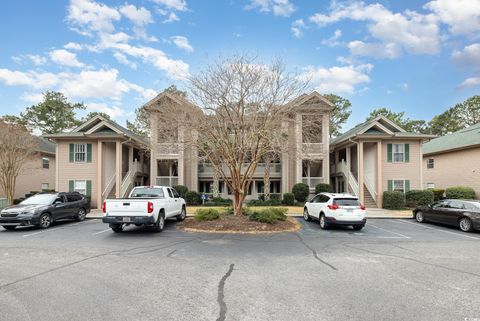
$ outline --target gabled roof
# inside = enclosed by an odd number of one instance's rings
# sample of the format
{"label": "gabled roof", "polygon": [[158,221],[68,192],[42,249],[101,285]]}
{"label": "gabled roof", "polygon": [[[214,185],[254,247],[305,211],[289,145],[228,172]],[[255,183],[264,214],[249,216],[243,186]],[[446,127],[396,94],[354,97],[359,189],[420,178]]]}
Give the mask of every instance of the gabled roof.
{"label": "gabled roof", "polygon": [[157,107],[159,102],[163,99],[168,99],[172,101],[181,106],[187,106],[190,108],[198,109],[198,107],[196,106],[187,99],[179,95],[167,92],[162,92],[152,99],[145,104],[144,105],[145,109],[152,111],[159,110],[155,107]]}
{"label": "gabled roof", "polygon": [[480,123],[476,124],[451,134],[436,138],[423,145],[423,153],[424,155],[441,153],[455,150],[471,148],[480,146]]}
{"label": "gabled roof", "polygon": [[330,143],[334,145],[347,141],[350,139],[354,139],[360,136],[366,136],[370,135],[375,136],[396,137],[411,138],[424,138],[426,139],[435,137],[434,135],[430,135],[415,133],[406,132],[403,128],[398,125],[384,116],[380,115],[371,120],[365,122],[358,125],[341,135],[332,139]]}
{"label": "gabled roof", "polygon": [[54,139],[63,138],[86,137],[91,137],[93,138],[98,137],[111,136],[115,137],[122,136],[129,138],[143,144],[147,144],[148,142],[145,138],[140,136],[136,134],[124,127],[111,120],[105,118],[100,115],[98,115],[88,120],[70,132],[47,135],[43,136],[45,137]]}
{"label": "gabled roof", "polygon": [[308,94],[303,94],[296,98],[292,100],[289,104],[297,107],[306,107],[310,105],[316,104],[320,104],[323,105],[324,109],[331,111],[335,108],[334,104],[314,90],[312,93]]}
{"label": "gabled roof", "polygon": [[35,138],[37,141],[37,151],[42,152],[40,153],[52,154],[54,155],[56,151],[56,144],[52,142],[45,138],[36,136]]}

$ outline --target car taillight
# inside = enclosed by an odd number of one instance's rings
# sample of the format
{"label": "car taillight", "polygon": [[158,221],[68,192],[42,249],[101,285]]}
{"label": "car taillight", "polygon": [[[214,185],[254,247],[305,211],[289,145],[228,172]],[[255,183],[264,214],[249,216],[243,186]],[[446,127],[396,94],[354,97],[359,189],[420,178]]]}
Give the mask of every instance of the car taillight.
{"label": "car taillight", "polygon": [[152,202],[148,202],[147,209],[148,213],[152,213],[154,211],[153,204]]}
{"label": "car taillight", "polygon": [[360,207],[361,210],[365,210],[366,209],[365,205],[361,204]]}
{"label": "car taillight", "polygon": [[333,205],[328,205],[328,208],[331,210],[335,210],[339,209],[339,206],[336,204],[331,204]]}
{"label": "car taillight", "polygon": [[103,202],[102,211],[104,213],[106,213],[106,201]]}

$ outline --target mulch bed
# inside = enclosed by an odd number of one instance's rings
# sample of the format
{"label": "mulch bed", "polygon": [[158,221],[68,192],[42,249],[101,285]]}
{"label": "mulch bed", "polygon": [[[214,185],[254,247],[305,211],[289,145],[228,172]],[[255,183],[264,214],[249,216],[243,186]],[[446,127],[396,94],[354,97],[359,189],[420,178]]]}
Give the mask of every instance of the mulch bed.
{"label": "mulch bed", "polygon": [[290,217],[285,221],[281,221],[271,224],[263,223],[249,220],[247,216],[243,216],[223,215],[219,220],[197,222],[193,217],[187,218],[184,222],[177,224],[177,228],[189,232],[225,233],[252,234],[288,232],[293,232],[300,229],[301,225],[298,221]]}

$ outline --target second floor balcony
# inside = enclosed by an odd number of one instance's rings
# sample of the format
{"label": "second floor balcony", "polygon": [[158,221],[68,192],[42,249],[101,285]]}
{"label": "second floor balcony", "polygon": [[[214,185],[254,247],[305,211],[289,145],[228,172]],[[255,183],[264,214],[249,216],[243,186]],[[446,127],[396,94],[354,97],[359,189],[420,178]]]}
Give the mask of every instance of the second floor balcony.
{"label": "second floor balcony", "polygon": [[[208,163],[198,163],[198,177],[212,177],[214,173],[214,170],[212,165]],[[282,167],[280,163],[270,163],[270,177],[280,177],[281,175]],[[260,177],[264,176],[266,164],[264,163],[259,163],[256,168],[254,176]],[[223,171],[228,172],[228,168],[224,165]],[[244,165],[246,170],[247,164]]]}

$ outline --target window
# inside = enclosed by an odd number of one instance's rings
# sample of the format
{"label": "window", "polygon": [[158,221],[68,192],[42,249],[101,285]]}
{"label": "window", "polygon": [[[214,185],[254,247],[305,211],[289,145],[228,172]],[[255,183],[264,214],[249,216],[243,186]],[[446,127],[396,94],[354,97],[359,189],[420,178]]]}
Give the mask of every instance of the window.
{"label": "window", "polygon": [[427,189],[434,189],[435,188],[435,184],[433,183],[427,183]]}
{"label": "window", "polygon": [[396,191],[405,192],[405,181],[403,180],[394,180],[393,183],[393,191]]}
{"label": "window", "polygon": [[44,157],[42,159],[42,165],[44,169],[49,169],[49,159],[50,158]]}
{"label": "window", "polygon": [[393,144],[393,161],[396,162],[404,162],[405,158],[405,145],[403,144]]}
{"label": "window", "polygon": [[328,196],[324,195],[320,195],[320,203],[325,203],[329,201],[330,199]]}
{"label": "window", "polygon": [[87,185],[85,180],[74,181],[74,191],[84,195],[88,194],[87,193]]}
{"label": "window", "polygon": [[81,200],[82,198],[79,194],[75,194],[71,193],[70,194],[66,194],[67,200],[67,202],[73,202]]}
{"label": "window", "polygon": [[173,195],[171,189],[168,188],[167,191],[169,195],[170,198],[173,198]]}
{"label": "window", "polygon": [[434,160],[433,158],[429,158],[427,161],[427,169],[433,169],[434,167]]}
{"label": "window", "polygon": [[44,191],[49,190],[49,183],[42,183],[41,186],[41,190]]}
{"label": "window", "polygon": [[175,189],[172,189],[172,191],[174,198],[179,198],[180,197],[178,193]]}
{"label": "window", "polygon": [[449,208],[460,209],[465,209],[464,203],[460,201],[454,200],[453,200],[449,202],[448,206]]}
{"label": "window", "polygon": [[86,144],[74,144],[74,161],[77,162],[86,162],[87,157],[87,149]]}

